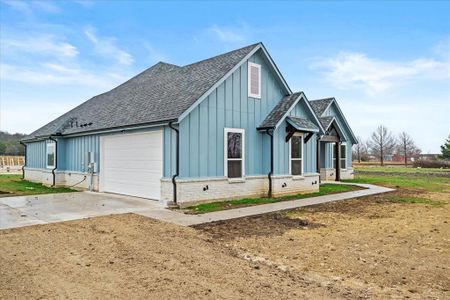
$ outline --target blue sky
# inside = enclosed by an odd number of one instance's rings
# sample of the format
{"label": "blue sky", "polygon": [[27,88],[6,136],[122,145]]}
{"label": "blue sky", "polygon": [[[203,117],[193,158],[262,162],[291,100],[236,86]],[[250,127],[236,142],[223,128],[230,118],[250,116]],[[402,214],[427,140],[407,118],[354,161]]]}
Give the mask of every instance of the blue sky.
{"label": "blue sky", "polygon": [[424,153],[439,151],[439,147],[450,132],[450,2],[409,2],[405,1],[367,2],[318,2],[254,2],[230,1],[226,2],[74,1],[0,1],[0,130],[29,133],[96,94],[106,91],[159,61],[183,65],[259,41],[263,42],[293,90],[303,90],[310,99],[335,96],[356,134],[365,140],[378,124],[383,124],[396,133],[406,131],[412,136]]}

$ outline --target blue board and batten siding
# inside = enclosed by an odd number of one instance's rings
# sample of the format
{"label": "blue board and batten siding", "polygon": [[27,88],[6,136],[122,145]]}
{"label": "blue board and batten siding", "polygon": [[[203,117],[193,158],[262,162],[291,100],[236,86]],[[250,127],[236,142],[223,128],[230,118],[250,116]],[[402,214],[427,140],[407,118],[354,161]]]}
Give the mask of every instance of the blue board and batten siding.
{"label": "blue board and batten siding", "polygon": [[[88,135],[90,136],[85,136],[69,138],[58,138],[57,149],[57,156],[58,170],[72,171],[77,172],[87,172],[86,167],[86,156],[88,152],[94,152],[95,160],[99,165],[99,135]],[[31,168],[46,169],[46,144],[51,141],[49,140],[27,143],[27,167]]]}
{"label": "blue board and batten siding", "polygon": [[27,167],[31,168],[42,169],[46,168],[46,141],[37,141],[39,142],[27,143],[26,151]]}
{"label": "blue board and batten siding", "polygon": [[[180,178],[215,177],[224,177],[224,128],[245,128],[245,176],[266,175],[270,169],[270,138],[263,132],[258,132],[256,129],[287,92],[269,67],[268,61],[258,52],[248,60],[261,65],[261,74],[262,88],[261,99],[256,99],[248,96],[248,67],[247,62],[244,63],[188,115],[180,124]],[[274,174],[279,175],[289,174],[289,144],[285,142],[286,130],[286,122],[283,122],[274,133]],[[175,173],[175,135],[169,127],[165,127],[164,131],[165,143],[164,176],[169,177]],[[304,146],[304,173],[316,172],[316,134]],[[296,116],[313,120],[314,116],[302,100],[289,114]]]}
{"label": "blue board and batten siding", "polygon": [[[286,138],[286,128],[287,124],[284,120],[274,133],[274,139],[275,143],[274,150],[274,157],[275,161],[274,166],[274,174],[277,175],[289,174],[289,165],[290,161],[289,154],[289,143],[286,143],[285,136]],[[317,137],[315,133],[304,145],[303,152],[303,173],[317,173],[316,158]],[[307,119],[314,120],[314,117],[302,99],[292,108],[292,110],[288,115]]]}
{"label": "blue board and batten siding", "polygon": [[[352,168],[352,147],[353,145],[351,139],[351,134],[348,130],[342,115],[339,112],[334,103],[323,113],[323,116],[334,116],[338,124],[343,131],[346,147],[347,152],[346,159],[346,164],[347,164],[346,168]],[[329,142],[326,146],[327,156],[326,154],[325,160],[326,164],[325,165],[326,168],[332,168],[332,146]]]}
{"label": "blue board and batten siding", "polygon": [[[288,93],[280,82],[270,71],[268,63],[259,50],[248,61],[256,63],[261,65],[261,99],[248,97],[248,66],[246,61],[239,68],[214,90],[210,93],[206,99],[188,114],[180,123],[180,177],[224,177],[224,128],[245,128],[245,175],[258,175],[267,174],[269,170],[270,156],[269,138],[266,134],[258,132],[256,129],[281,98]],[[169,177],[175,173],[174,133],[170,133],[170,129],[165,128],[165,137],[170,139],[165,141],[165,154],[171,159],[165,159],[164,177]]]}

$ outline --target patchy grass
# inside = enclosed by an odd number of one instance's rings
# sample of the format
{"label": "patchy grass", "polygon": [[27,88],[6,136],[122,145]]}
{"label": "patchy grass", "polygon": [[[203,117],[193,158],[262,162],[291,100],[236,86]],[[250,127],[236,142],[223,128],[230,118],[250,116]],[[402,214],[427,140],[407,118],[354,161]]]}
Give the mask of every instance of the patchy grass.
{"label": "patchy grass", "polygon": [[0,175],[0,194],[4,196],[6,194],[10,196],[21,195],[48,194],[46,193],[58,193],[75,192],[75,190],[68,188],[55,188],[47,187],[39,183],[34,183],[26,180],[22,180],[20,175]]}
{"label": "patchy grass", "polygon": [[437,201],[421,197],[403,196],[394,195],[392,196],[387,197],[388,201],[399,203],[404,203],[423,204],[430,205],[436,207],[440,207],[446,204],[445,202]]}
{"label": "patchy grass", "polygon": [[422,176],[418,177],[407,177],[399,175],[388,175],[390,176],[383,175],[373,174],[375,175],[367,174],[356,174],[354,179],[344,180],[345,182],[356,183],[366,183],[396,188],[406,188],[418,190],[423,190],[433,192],[448,192],[450,189],[450,182],[449,178],[443,177],[426,176],[426,173]]}
{"label": "patchy grass", "polygon": [[320,188],[319,192],[300,194],[285,196],[274,198],[263,197],[259,198],[247,198],[236,200],[223,201],[210,203],[204,203],[192,206],[186,208],[188,213],[194,213],[198,214],[242,207],[271,203],[290,200],[301,199],[320,196],[357,190],[363,189],[359,187],[352,185],[323,184],[322,184]]}
{"label": "patchy grass", "polygon": [[387,166],[383,167],[379,166],[355,166],[354,170],[359,171],[370,172],[397,173],[449,173],[450,175],[450,169],[448,168],[446,169],[442,168],[416,168],[412,167],[396,166]]}

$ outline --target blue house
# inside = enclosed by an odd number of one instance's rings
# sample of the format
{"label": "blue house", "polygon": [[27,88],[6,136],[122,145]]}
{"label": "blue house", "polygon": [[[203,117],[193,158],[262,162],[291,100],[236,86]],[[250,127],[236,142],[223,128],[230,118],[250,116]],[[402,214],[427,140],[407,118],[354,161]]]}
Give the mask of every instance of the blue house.
{"label": "blue house", "polygon": [[185,66],[179,66],[160,62],[108,92],[95,96],[34,132],[23,141],[26,148],[26,163],[23,174],[26,179],[54,186],[69,186],[103,192],[116,193],[157,200],[165,204],[173,202],[183,206],[187,203],[248,197],[272,196],[317,191],[321,180],[338,180],[352,177],[351,149],[356,139],[335,98],[309,101],[303,91],[293,93],[262,43],[258,43]]}

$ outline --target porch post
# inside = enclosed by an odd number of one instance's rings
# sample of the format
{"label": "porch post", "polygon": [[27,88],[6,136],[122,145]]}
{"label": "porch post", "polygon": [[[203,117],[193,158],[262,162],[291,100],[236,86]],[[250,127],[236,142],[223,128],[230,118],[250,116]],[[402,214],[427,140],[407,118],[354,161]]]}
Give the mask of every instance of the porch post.
{"label": "porch post", "polygon": [[341,142],[336,142],[335,145],[335,152],[336,164],[336,168],[335,170],[336,176],[335,180],[338,181],[342,180],[341,179],[340,173],[341,169],[340,162],[340,148]]}
{"label": "porch post", "polygon": [[[320,173],[320,136],[318,136],[317,139],[317,144],[316,148],[317,146],[316,153],[316,163],[317,173],[321,174]],[[320,175],[319,174],[319,184],[321,181]]]}

